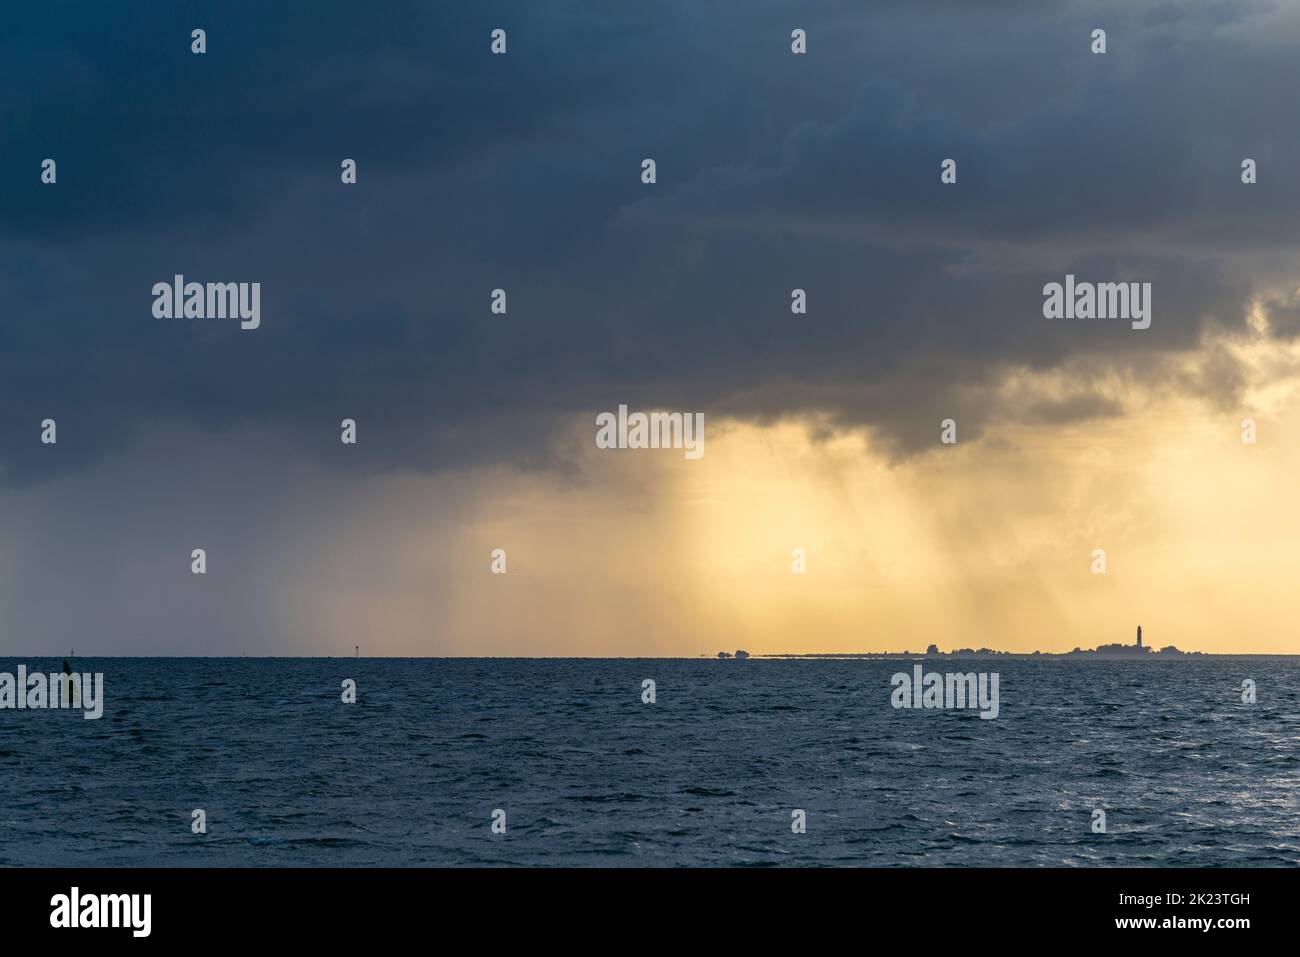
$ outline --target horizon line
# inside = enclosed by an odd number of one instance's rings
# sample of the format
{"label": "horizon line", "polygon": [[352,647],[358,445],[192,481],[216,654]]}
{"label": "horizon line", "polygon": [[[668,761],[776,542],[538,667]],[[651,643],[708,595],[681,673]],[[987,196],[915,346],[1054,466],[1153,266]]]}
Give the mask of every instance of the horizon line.
{"label": "horizon line", "polygon": [[[747,660],[733,658],[719,659],[716,654],[680,655],[348,655],[324,655],[229,654],[218,655],[169,654],[165,655],[96,653],[70,655],[45,653],[32,655],[0,653],[0,660],[25,658],[34,659],[90,658],[138,659],[261,659],[312,660],[340,659],[353,660],[611,660],[673,660],[692,661]],[[1136,656],[1098,654],[1090,650],[1059,652],[1005,652],[990,650],[985,652],[927,654],[923,652],[815,652],[748,654],[748,660],[841,659],[866,658],[1088,658],[1092,660],[1127,661],[1154,661],[1211,658],[1266,657],[1273,658],[1300,657],[1300,652],[1186,652],[1164,655],[1158,653]]]}

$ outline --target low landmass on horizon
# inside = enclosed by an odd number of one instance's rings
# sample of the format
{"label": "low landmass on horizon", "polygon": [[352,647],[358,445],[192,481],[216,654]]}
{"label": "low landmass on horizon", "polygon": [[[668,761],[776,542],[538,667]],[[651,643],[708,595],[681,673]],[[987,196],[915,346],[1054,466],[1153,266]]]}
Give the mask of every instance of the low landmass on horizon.
{"label": "low landmass on horizon", "polygon": [[[1137,627],[1136,642],[1131,645],[1116,643],[1102,645],[1090,650],[1077,647],[1068,652],[1008,652],[982,647],[978,649],[964,648],[943,652],[933,642],[920,657],[1016,657],[1035,658],[1039,657],[1127,659],[1167,659],[1194,657],[1236,657],[1240,655],[1214,655],[1198,651],[1184,652],[1172,644],[1157,650],[1143,644],[1141,626]],[[863,657],[915,657],[912,652],[905,650],[900,652],[855,653],[795,653],[759,655],[766,658],[840,658]],[[746,652],[737,650],[734,657],[744,659],[751,656]],[[718,652],[718,658],[729,658],[733,656],[726,652]]]}

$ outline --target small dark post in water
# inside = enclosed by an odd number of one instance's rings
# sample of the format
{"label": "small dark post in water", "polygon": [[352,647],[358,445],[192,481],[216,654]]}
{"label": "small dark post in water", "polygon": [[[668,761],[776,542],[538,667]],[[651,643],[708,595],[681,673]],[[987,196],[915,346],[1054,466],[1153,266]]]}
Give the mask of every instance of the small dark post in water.
{"label": "small dark post in water", "polygon": [[[71,682],[72,670],[68,659],[64,659],[63,664],[63,694],[70,697],[71,703],[74,707],[79,705],[79,696],[76,688]],[[76,655],[70,654],[70,658]]]}
{"label": "small dark post in water", "polygon": [[359,645],[358,645],[356,646],[355,647],[355,656],[359,658]]}

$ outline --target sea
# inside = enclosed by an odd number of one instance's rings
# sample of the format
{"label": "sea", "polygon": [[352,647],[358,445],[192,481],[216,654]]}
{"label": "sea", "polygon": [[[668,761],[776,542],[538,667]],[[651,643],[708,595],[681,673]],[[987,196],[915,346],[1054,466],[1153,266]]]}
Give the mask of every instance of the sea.
{"label": "sea", "polygon": [[[81,710],[0,710],[0,866],[539,866],[648,867],[1289,866],[1300,862],[1300,657],[1212,657],[1143,661],[1044,658],[658,659],[75,658],[75,671],[104,673],[103,717],[86,721]],[[977,709],[895,709],[892,677],[918,664],[927,671],[999,674],[999,716],[982,720]],[[0,671],[59,671],[63,659],[3,658]],[[344,702],[346,681],[355,683],[355,702]]]}

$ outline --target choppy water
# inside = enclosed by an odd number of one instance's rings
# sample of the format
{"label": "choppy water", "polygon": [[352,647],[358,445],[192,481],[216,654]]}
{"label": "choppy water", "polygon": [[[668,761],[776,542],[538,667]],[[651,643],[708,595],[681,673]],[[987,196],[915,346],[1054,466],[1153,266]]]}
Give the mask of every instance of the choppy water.
{"label": "choppy water", "polygon": [[[915,660],[674,660],[78,659],[77,670],[105,672],[104,718],[87,722],[79,712],[0,711],[0,865],[371,865],[1280,865],[1300,863],[1300,659],[1262,658],[1162,662],[929,660],[932,671],[999,671],[1001,714],[983,721],[973,712],[893,710],[889,677]],[[191,809],[207,809],[208,835],[190,833]],[[492,835],[489,820],[497,807],[507,811],[507,834]],[[341,704],[340,683],[355,678],[359,703]],[[1257,704],[1241,703],[1242,678],[1258,682]],[[793,808],[807,810],[807,834],[791,833]],[[1091,833],[1094,808],[1107,811],[1108,834]],[[656,680],[657,703],[640,703],[644,678]],[[30,669],[57,670],[62,660],[21,659]],[[20,660],[4,659],[0,671],[14,672]]]}

